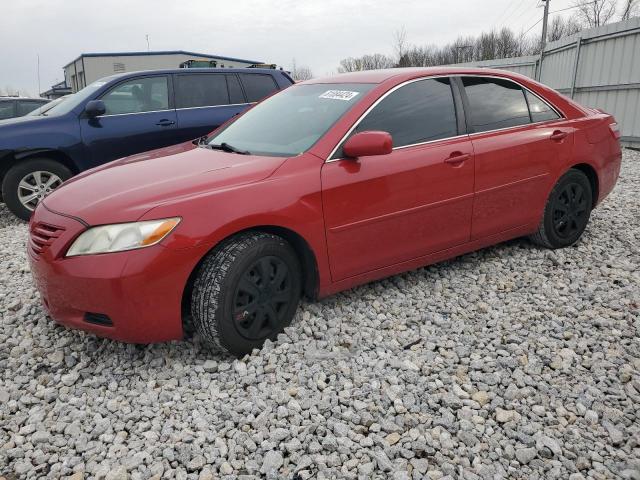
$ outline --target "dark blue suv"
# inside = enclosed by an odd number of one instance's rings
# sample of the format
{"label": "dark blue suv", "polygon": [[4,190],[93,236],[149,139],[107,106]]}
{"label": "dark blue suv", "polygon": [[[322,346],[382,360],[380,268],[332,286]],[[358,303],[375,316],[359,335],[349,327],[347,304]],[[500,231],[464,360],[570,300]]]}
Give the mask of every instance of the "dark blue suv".
{"label": "dark blue suv", "polygon": [[282,70],[253,68],[235,69],[202,69],[165,70],[120,74],[104,78],[89,85],[40,116],[29,116],[0,122],[0,176],[2,188],[2,198],[10,210],[19,218],[28,219],[38,202],[65,180],[82,171],[122,157],[195,139],[207,134],[230,118],[266,96],[291,85],[294,81]]}

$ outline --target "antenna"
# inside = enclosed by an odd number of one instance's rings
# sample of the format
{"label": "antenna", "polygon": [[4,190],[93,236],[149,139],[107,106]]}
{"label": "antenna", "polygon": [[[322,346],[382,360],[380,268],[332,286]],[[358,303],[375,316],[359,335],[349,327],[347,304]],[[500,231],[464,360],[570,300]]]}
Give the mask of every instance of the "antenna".
{"label": "antenna", "polygon": [[38,95],[39,97],[41,93],[40,74],[40,65],[39,54],[37,54],[37,71],[38,89]]}

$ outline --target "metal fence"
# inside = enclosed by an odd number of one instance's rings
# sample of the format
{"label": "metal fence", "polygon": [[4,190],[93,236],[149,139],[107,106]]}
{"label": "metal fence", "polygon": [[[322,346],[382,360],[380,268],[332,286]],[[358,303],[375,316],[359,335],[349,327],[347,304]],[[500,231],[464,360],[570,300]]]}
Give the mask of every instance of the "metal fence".
{"label": "metal fence", "polygon": [[530,56],[465,63],[460,65],[505,69],[534,78],[574,99],[582,105],[599,108],[615,116],[621,128],[623,145],[640,148],[640,18],[633,18],[628,20],[604,26],[582,31],[577,34],[549,43],[545,48],[540,63],[540,56]]}

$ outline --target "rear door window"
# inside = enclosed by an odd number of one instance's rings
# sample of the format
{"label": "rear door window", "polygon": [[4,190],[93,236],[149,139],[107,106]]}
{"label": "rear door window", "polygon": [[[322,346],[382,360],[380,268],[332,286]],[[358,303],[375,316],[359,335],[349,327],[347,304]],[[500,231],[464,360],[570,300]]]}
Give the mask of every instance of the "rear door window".
{"label": "rear door window", "polygon": [[422,80],[410,83],[391,93],[376,105],[356,128],[356,132],[375,130],[385,131],[391,134],[394,147],[405,146],[450,137],[457,136],[457,127],[455,107],[449,78],[438,78]]}
{"label": "rear door window", "polygon": [[15,115],[15,111],[14,107],[15,103],[14,101],[0,101],[0,120],[3,119],[13,118]]}
{"label": "rear door window", "polygon": [[106,110],[106,115],[137,113],[165,110],[169,109],[168,88],[168,81],[166,76],[157,76],[134,79],[121,83],[107,93],[101,98],[105,104]]}
{"label": "rear door window", "polygon": [[462,79],[470,108],[471,126],[475,132],[480,132],[522,125],[530,123],[529,111],[523,89],[515,83],[504,79],[481,77],[463,77]]}
{"label": "rear door window", "polygon": [[528,103],[532,121],[535,122],[540,122],[559,119],[560,117],[548,104],[538,97],[530,92],[525,91],[525,95]]}
{"label": "rear door window", "polygon": [[227,84],[226,75],[220,74],[181,74],[176,76],[176,108],[191,108],[212,106],[225,105],[230,104]]}
{"label": "rear door window", "polygon": [[245,91],[248,102],[256,102],[276,91],[278,87],[275,81],[271,75],[261,74],[240,73],[239,75]]}
{"label": "rear door window", "polygon": [[229,102],[232,104],[237,104],[246,103],[246,102],[238,77],[234,74],[229,74],[231,75],[226,75],[229,94]]}

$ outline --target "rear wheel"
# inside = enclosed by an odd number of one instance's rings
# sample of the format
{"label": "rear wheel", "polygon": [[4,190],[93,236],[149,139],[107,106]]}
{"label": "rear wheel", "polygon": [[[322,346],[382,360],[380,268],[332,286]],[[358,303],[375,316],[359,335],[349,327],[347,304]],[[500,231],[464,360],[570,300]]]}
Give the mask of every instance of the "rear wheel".
{"label": "rear wheel", "polygon": [[250,353],[252,349],[260,347],[266,339],[273,339],[291,323],[301,297],[301,271],[300,264],[293,248],[281,237],[261,232],[250,232],[231,237],[205,258],[195,278],[191,302],[193,322],[198,333],[216,350],[239,355]]}
{"label": "rear wheel", "polygon": [[23,220],[28,220],[38,203],[66,180],[72,176],[72,172],[66,167],[60,163],[46,158],[33,158],[19,163],[11,168],[6,174],[2,183],[2,195],[5,202],[10,211]]}
{"label": "rear wheel", "polygon": [[589,221],[593,200],[593,195],[590,182],[584,173],[574,168],[561,177],[553,189],[546,204],[542,221],[537,232],[529,238],[537,244],[553,249],[565,247],[572,245],[580,239]]}

